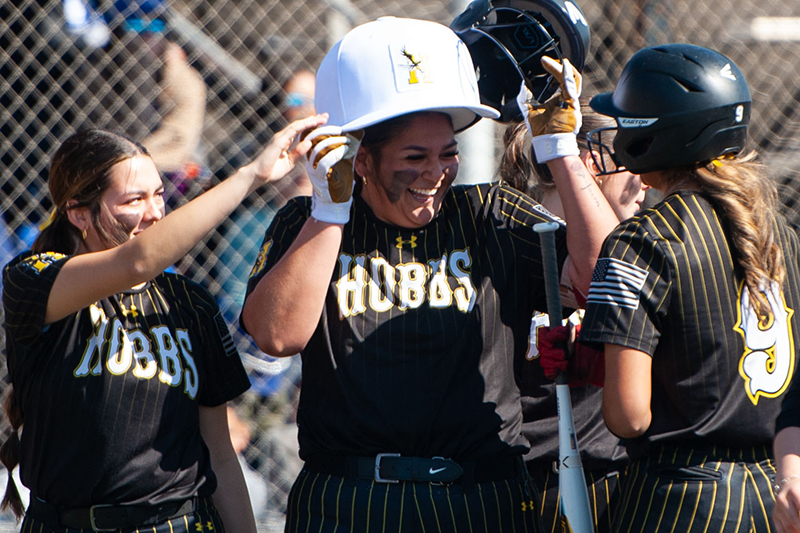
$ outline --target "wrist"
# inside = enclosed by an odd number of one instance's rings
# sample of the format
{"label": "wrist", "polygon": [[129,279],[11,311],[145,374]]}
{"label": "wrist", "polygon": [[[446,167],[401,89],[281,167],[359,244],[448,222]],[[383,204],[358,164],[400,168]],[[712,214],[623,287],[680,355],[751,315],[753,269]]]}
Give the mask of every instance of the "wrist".
{"label": "wrist", "polygon": [[775,482],[773,489],[776,495],[782,489],[784,485],[792,481],[800,480],[800,474],[792,474],[794,475],[789,475],[781,479],[780,482]]}
{"label": "wrist", "polygon": [[558,133],[556,134],[547,134],[533,137],[532,143],[537,162],[542,163],[555,159],[573,155],[578,156],[580,153],[577,143],[577,136],[573,133]]}
{"label": "wrist", "polygon": [[346,224],[350,218],[350,211],[352,203],[352,197],[345,202],[337,203],[324,200],[314,191],[312,195],[312,203],[311,216],[319,221],[336,224]]}

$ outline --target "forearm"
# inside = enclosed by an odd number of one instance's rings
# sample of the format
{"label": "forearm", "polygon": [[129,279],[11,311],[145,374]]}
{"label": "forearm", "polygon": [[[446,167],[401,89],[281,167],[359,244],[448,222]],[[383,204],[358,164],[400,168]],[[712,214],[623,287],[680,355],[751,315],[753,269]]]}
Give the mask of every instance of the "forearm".
{"label": "forearm", "polygon": [[651,402],[652,394],[652,360],[648,354],[618,345],[605,344],[605,382],[602,403],[602,410],[606,425],[611,432],[622,438],[633,438],[644,434],[650,427],[652,420]]}
{"label": "forearm", "polygon": [[246,533],[256,533],[256,527],[255,520],[248,491],[243,473],[237,455],[231,449],[231,454],[220,462],[212,461],[212,467],[217,478],[217,488],[213,496],[214,505],[219,513],[227,532]]}
{"label": "forearm", "polygon": [[254,178],[254,171],[249,167],[243,167],[232,176],[198,197],[177,209],[130,241],[120,247],[119,253],[128,255],[135,283],[143,282],[155,276],[184,256],[206,235],[223,221],[259,183]]}
{"label": "forearm", "polygon": [[562,203],[567,224],[567,245],[570,256],[570,276],[574,286],[584,294],[588,293],[590,281],[605,238],[619,223],[618,219],[593,178],[578,156],[567,156],[552,160],[547,163],[552,174]]}
{"label": "forearm", "polygon": [[775,436],[774,443],[774,451],[778,480],[784,479],[792,476],[800,476],[800,427],[786,427]]}
{"label": "forearm", "polygon": [[778,432],[774,440],[774,447],[775,463],[777,472],[775,482],[778,488],[772,517],[778,533],[800,532],[800,518],[797,511],[800,506],[800,427],[794,426],[789,426]]}
{"label": "forearm", "polygon": [[318,221],[310,217],[287,252],[278,262],[259,282],[253,291],[246,299],[242,315],[245,327],[261,350],[273,356],[288,356],[296,354],[304,348],[319,323],[329,286],[338,258],[342,236],[342,226]]}
{"label": "forearm", "polygon": [[238,533],[256,533],[255,520],[243,473],[236,453],[232,445],[226,403],[215,407],[199,407],[199,424],[202,437],[209,451],[211,466],[217,480],[217,487],[213,495],[214,504],[222,519],[226,531]]}

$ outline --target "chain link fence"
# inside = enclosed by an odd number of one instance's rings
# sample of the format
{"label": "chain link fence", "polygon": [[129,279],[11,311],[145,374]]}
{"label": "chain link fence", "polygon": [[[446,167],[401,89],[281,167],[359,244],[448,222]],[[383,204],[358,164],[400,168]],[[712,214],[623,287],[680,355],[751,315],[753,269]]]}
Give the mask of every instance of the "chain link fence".
{"label": "chain link fence", "polygon": [[[5,260],[29,246],[50,209],[46,181],[49,157],[65,138],[82,127],[97,127],[120,131],[135,139],[146,140],[181,102],[164,98],[165,42],[177,43],[186,53],[186,60],[201,76],[207,91],[200,140],[164,175],[170,207],[178,206],[246,164],[285,122],[296,95],[284,89],[295,71],[314,70],[331,44],[352,26],[385,15],[417,17],[447,24],[467,5],[465,0],[171,0],[0,0],[0,183],[3,224],[0,228],[0,259]],[[717,49],[732,58],[747,76],[753,96],[751,146],[761,151],[780,187],[785,211],[794,225],[800,224],[800,145],[800,71],[800,2],[754,2],[742,0],[584,0],[579,2],[592,28],[592,53],[584,72],[587,94],[611,90],[626,60],[642,46],[670,42],[689,42]],[[246,278],[271,215],[291,196],[304,188],[299,170],[275,185],[262,188],[174,268],[208,287],[219,300],[255,385],[234,407],[252,436],[243,456],[267,488],[258,503],[260,531],[281,531],[288,491],[300,464],[297,457],[294,418],[300,382],[300,358],[272,359],[259,352],[235,324]]]}

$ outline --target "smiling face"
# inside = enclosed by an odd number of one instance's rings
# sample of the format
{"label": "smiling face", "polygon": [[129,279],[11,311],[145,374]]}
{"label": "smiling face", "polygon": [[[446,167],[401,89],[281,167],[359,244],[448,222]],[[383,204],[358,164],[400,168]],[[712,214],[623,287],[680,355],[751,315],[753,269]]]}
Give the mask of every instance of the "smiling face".
{"label": "smiling face", "polygon": [[[113,219],[122,231],[130,239],[165,216],[164,189],[161,178],[151,158],[146,155],[138,155],[115,164],[110,171],[110,182],[101,199],[106,211]],[[86,246],[91,251],[98,251],[111,247],[103,240],[92,223],[87,228]],[[106,228],[107,232],[112,235],[119,233],[110,228]],[[102,223],[108,225],[107,217],[101,217]]]}
{"label": "smiling face", "polygon": [[433,220],[440,208],[444,197],[455,179],[458,171],[458,150],[451,122],[448,116],[440,113],[417,113],[411,117],[407,124],[379,148],[370,150],[362,146],[356,158],[355,169],[363,179],[362,197],[381,220],[400,227],[415,228],[424,226]]}

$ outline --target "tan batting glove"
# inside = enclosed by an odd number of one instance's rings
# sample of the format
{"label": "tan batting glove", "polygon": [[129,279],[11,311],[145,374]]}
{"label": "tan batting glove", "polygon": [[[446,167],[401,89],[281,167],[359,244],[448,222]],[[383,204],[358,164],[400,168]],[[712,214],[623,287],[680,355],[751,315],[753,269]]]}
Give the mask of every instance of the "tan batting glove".
{"label": "tan batting glove", "polygon": [[312,141],[312,147],[308,154],[307,171],[313,187],[312,202],[312,216],[319,221],[345,225],[349,220],[354,184],[353,162],[358,149],[363,131],[344,133],[339,126],[323,126],[312,131],[305,139]]}
{"label": "tan batting glove", "polygon": [[541,60],[543,66],[559,83],[561,89],[543,104],[535,104],[530,101],[530,94],[523,83],[517,101],[529,131],[533,138],[533,147],[538,162],[542,163],[560,157],[579,154],[576,137],[582,123],[579,100],[582,82],[581,74],[567,59],[563,59],[563,65],[557,60],[544,56]]}

